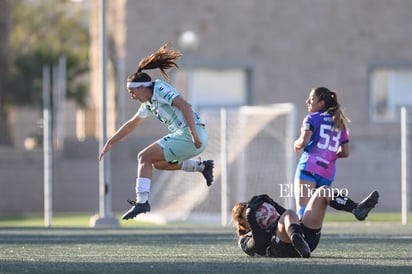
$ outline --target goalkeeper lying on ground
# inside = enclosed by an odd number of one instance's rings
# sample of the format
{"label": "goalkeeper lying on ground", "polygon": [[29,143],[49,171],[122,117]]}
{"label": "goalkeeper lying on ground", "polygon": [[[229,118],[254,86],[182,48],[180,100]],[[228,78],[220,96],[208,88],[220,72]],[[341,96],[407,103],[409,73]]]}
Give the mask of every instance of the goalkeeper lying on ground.
{"label": "goalkeeper lying on ground", "polygon": [[[370,194],[361,202],[357,203],[346,197],[339,196],[332,199],[322,194],[330,187],[322,186],[312,195],[308,204],[305,213],[300,221],[295,211],[291,210],[287,210],[278,204],[265,194],[255,196],[248,202],[242,202],[235,204],[232,210],[232,217],[235,223],[237,229],[238,241],[239,247],[247,254],[251,256],[282,257],[301,257],[308,258],[319,243],[322,225],[328,204],[335,209],[353,213],[358,220],[364,220],[370,211],[378,203],[379,195],[376,190]],[[271,204],[276,209],[275,216],[276,221],[264,229],[259,225],[256,216],[256,210],[265,202]]]}

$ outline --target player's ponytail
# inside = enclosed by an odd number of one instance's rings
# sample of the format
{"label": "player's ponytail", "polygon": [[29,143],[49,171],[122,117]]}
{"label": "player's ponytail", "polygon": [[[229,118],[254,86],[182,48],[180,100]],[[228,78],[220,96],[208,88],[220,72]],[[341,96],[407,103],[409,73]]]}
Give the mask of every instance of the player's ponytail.
{"label": "player's ponytail", "polygon": [[341,106],[338,102],[336,92],[330,90],[324,87],[317,87],[319,88],[315,88],[315,93],[319,98],[325,102],[325,106],[324,108],[325,112],[329,113],[334,121],[335,121],[334,128],[341,130],[344,128],[349,132],[349,129],[348,124],[350,121],[345,115]]}
{"label": "player's ponytail", "polygon": [[139,61],[137,68],[137,73],[142,72],[142,70],[146,70],[159,68],[164,78],[168,81],[169,77],[166,71],[167,70],[174,67],[176,68],[180,67],[174,61],[183,55],[178,51],[167,47],[168,43],[166,43],[159,48],[156,52],[145,58]]}

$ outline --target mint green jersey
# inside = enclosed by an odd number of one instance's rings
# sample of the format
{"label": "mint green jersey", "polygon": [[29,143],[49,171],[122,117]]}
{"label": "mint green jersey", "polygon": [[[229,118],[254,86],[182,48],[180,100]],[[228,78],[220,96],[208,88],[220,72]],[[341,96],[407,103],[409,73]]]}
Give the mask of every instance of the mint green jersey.
{"label": "mint green jersey", "polygon": [[[142,103],[140,107],[137,112],[138,117],[145,118],[151,115],[153,115],[159,119],[163,123],[168,126],[168,129],[172,132],[187,127],[186,121],[181,110],[171,105],[173,101],[177,96],[181,96],[180,92],[176,90],[173,86],[166,82],[161,80],[154,80],[153,94],[150,101]],[[193,111],[194,115],[194,119],[196,124],[203,124],[198,115]]]}

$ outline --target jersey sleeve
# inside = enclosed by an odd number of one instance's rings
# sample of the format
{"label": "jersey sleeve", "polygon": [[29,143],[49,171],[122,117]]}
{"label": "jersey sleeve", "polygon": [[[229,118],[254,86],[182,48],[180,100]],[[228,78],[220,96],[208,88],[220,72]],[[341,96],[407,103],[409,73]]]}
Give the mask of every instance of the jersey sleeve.
{"label": "jersey sleeve", "polygon": [[161,104],[165,104],[172,105],[173,101],[176,97],[180,95],[176,90],[176,89],[172,87],[172,86],[165,82],[160,80],[155,81],[159,85],[155,87],[157,101]]}
{"label": "jersey sleeve", "polygon": [[250,232],[246,234],[239,237],[238,244],[241,249],[247,254],[250,256],[255,256],[255,242],[254,240],[251,232]]}
{"label": "jersey sleeve", "polygon": [[142,103],[139,108],[136,114],[137,116],[141,118],[145,118],[151,115],[152,114],[149,109],[149,107],[146,103]]}
{"label": "jersey sleeve", "polygon": [[250,208],[249,208],[247,212],[247,218],[250,228],[254,241],[255,252],[261,253],[265,251],[267,246],[268,246],[267,240],[265,232],[259,225],[256,219],[256,211]]}
{"label": "jersey sleeve", "polygon": [[345,127],[344,127],[341,132],[341,138],[340,143],[341,145],[349,142],[349,135]]}
{"label": "jersey sleeve", "polygon": [[307,115],[304,119],[302,123],[302,127],[301,130],[304,131],[313,131],[314,129],[314,123],[311,115]]}

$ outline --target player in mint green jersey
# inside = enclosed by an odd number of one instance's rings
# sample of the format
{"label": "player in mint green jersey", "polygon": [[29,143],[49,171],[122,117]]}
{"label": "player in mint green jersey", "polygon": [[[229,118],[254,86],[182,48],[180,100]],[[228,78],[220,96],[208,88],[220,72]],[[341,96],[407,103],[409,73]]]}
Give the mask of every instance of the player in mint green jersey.
{"label": "player in mint green jersey", "polygon": [[160,170],[181,170],[189,172],[201,172],[206,179],[207,187],[213,183],[213,172],[214,164],[213,160],[201,161],[191,159],[205,150],[208,142],[208,135],[205,128],[205,124],[195,112],[192,107],[173,86],[162,80],[153,81],[149,75],[141,71],[152,69],[160,69],[164,77],[168,79],[167,69],[179,66],[174,62],[182,54],[174,49],[167,48],[167,44],[160,47],[158,51],[143,59],[139,62],[137,71],[131,74],[127,80],[127,87],[132,99],[140,101],[141,105],[136,114],[119,128],[108,140],[99,154],[99,161],[111,149],[112,145],[125,137],[138,127],[148,116],[154,116],[169,128],[170,133],[151,144],[139,152],[136,185],[136,201],[129,201],[133,206],[121,217],[126,220],[133,218],[139,214],[148,212],[151,208],[148,199],[151,184],[153,167]]}

